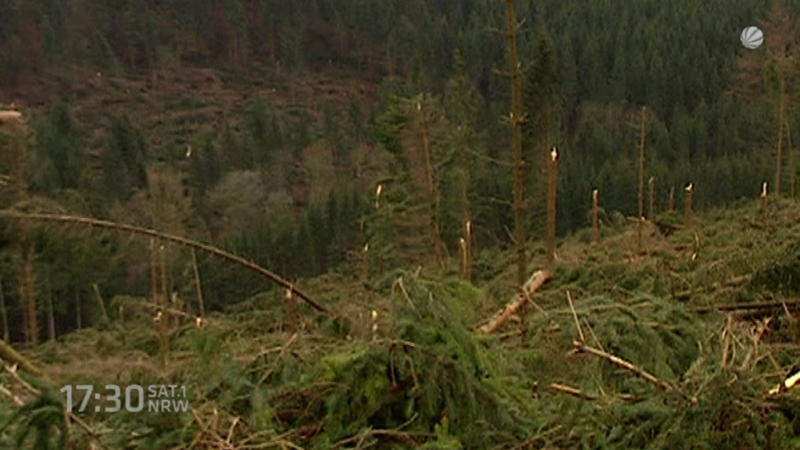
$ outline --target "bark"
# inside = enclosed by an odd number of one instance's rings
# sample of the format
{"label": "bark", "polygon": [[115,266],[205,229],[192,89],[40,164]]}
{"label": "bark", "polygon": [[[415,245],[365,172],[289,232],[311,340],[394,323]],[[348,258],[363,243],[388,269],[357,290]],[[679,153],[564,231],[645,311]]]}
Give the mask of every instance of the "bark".
{"label": "bark", "polygon": [[437,266],[442,267],[443,263],[443,248],[441,236],[436,216],[438,211],[438,197],[435,185],[432,161],[431,159],[427,129],[427,122],[423,103],[425,98],[421,98],[417,104],[420,118],[420,131],[422,140],[423,162],[425,173],[427,194],[429,206],[429,219],[431,240],[434,250]]}
{"label": "bark", "polygon": [[534,292],[552,278],[550,271],[538,271],[533,274],[523,286],[523,293],[517,296],[515,299],[511,300],[504,310],[495,318],[491,320],[488,324],[481,327],[481,331],[488,334],[494,333],[498,330],[513,316],[520,312],[526,306]]}
{"label": "bark", "polygon": [[517,256],[517,264],[518,268],[517,279],[518,286],[523,287],[527,270],[527,259],[525,246],[527,240],[524,193],[524,165],[522,147],[522,121],[521,80],[522,76],[521,67],[518,57],[517,44],[517,32],[518,26],[514,6],[514,0],[505,0],[505,13],[509,62],[512,80],[511,85],[511,109],[513,168],[513,189],[515,221],[515,241]]}
{"label": "bark", "polygon": [[274,273],[240,257],[207,244],[202,243],[178,236],[125,224],[73,216],[49,214],[27,214],[8,211],[0,211],[0,217],[11,218],[30,221],[42,221],[83,224],[100,228],[117,230],[161,239],[206,252],[253,271],[285,288],[291,288],[295,295],[301,298],[318,311],[331,315],[331,312],[288,281]]}

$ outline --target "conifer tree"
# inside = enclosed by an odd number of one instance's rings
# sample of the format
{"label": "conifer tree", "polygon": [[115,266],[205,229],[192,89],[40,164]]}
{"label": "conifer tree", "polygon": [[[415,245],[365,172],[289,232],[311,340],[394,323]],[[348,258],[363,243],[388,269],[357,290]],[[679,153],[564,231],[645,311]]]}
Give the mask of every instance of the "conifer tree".
{"label": "conifer tree", "polygon": [[113,198],[126,199],[131,195],[134,189],[145,189],[148,183],[147,179],[146,164],[147,151],[144,138],[140,132],[129,119],[116,117],[111,119],[111,124],[102,156],[102,165],[105,178],[105,187],[107,191]]}
{"label": "conifer tree", "polygon": [[735,90],[750,100],[756,102],[764,101],[769,104],[773,112],[772,129],[776,131],[774,160],[775,168],[773,191],[775,196],[780,196],[782,189],[781,181],[785,175],[783,165],[786,153],[788,119],[791,115],[791,98],[795,89],[796,69],[793,62],[800,55],[798,46],[794,39],[796,28],[793,16],[788,12],[784,0],[774,0],[767,19],[762,25],[766,38],[764,44],[766,52],[748,52],[739,59],[739,78]]}
{"label": "conifer tree", "polygon": [[252,146],[252,152],[255,163],[263,166],[267,166],[274,163],[276,151],[283,145],[283,136],[281,124],[266,101],[260,95],[255,95],[250,100],[246,113],[249,142]]}
{"label": "conifer tree", "polygon": [[[458,247],[462,238],[467,260],[472,252],[473,241],[471,234],[473,216],[470,198],[473,192],[475,166],[480,154],[479,142],[480,136],[475,131],[477,120],[476,114],[480,106],[477,91],[468,76],[461,52],[457,50],[454,56],[453,73],[445,86],[444,104],[448,125],[447,146],[450,152],[448,164],[442,167],[446,179],[450,181],[450,186],[442,186],[443,200],[452,199],[453,208],[442,207],[443,234],[450,247]],[[466,227],[470,227],[469,233]],[[470,268],[464,268],[469,272]]]}
{"label": "conifer tree", "polygon": [[518,56],[517,43],[518,24],[515,11],[514,0],[505,0],[505,13],[508,62],[511,73],[511,111],[510,115],[512,136],[513,176],[514,237],[517,256],[517,285],[521,289],[527,277],[527,257],[526,253],[527,233],[526,225],[527,219],[524,195],[524,159],[522,137],[522,126],[523,122],[522,109],[522,71]]}
{"label": "conifer tree", "polygon": [[50,186],[49,190],[64,189],[78,189],[85,167],[86,157],[81,133],[70,115],[70,111],[65,103],[59,102],[53,108],[46,122],[38,127],[36,140],[38,151],[38,155],[44,165],[53,169],[49,180],[43,180],[45,185]]}
{"label": "conifer tree", "polygon": [[539,230],[538,235],[542,236],[544,231],[543,210],[546,191],[547,169],[551,162],[550,152],[556,141],[558,126],[559,101],[557,91],[557,76],[553,51],[546,33],[542,30],[538,35],[533,62],[527,70],[523,94],[523,108],[525,119],[523,126],[523,143],[526,160],[531,162],[528,174],[527,194],[531,216],[539,219],[533,221],[534,230]]}

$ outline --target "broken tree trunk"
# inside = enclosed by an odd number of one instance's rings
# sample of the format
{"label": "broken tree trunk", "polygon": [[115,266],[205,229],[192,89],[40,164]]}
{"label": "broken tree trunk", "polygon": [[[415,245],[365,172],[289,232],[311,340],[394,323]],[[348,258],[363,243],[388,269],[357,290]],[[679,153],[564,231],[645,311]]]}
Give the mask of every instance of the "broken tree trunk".
{"label": "broken tree trunk", "polygon": [[513,316],[520,312],[529,301],[532,294],[542,286],[542,285],[553,277],[549,271],[538,271],[533,274],[523,286],[523,292],[513,299],[499,315],[481,328],[482,332],[489,334],[493,333],[498,330]]}
{"label": "broken tree trunk", "polygon": [[134,234],[149,236],[206,252],[253,271],[286,288],[292,288],[294,293],[318,311],[331,315],[330,311],[312,299],[304,292],[293,286],[293,284],[274,273],[240,257],[212,246],[185,238],[135,226],[74,216],[46,214],[29,214],[19,213],[12,211],[4,210],[0,212],[0,217],[11,218],[30,221],[45,221],[82,224],[99,228],[119,230]]}
{"label": "broken tree trunk", "polygon": [[9,344],[4,341],[0,341],[0,358],[9,363],[17,365],[21,369],[35,376],[42,376],[43,372],[35,366],[27,359],[13,349]]}

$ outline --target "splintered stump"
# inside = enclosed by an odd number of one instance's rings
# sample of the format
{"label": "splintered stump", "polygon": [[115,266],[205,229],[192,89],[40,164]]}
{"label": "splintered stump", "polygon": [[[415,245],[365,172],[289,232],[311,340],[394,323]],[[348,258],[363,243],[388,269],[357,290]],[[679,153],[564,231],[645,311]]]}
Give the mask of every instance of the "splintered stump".
{"label": "splintered stump", "polygon": [[540,288],[545,283],[553,277],[549,271],[537,271],[531,276],[523,286],[522,291],[514,300],[513,298],[501,313],[487,324],[481,327],[481,331],[488,334],[493,333],[499,329],[512,317],[522,310],[529,301],[534,292]]}
{"label": "splintered stump", "polygon": [[19,111],[7,110],[0,110],[0,125],[19,125],[23,123],[23,119],[21,114]]}

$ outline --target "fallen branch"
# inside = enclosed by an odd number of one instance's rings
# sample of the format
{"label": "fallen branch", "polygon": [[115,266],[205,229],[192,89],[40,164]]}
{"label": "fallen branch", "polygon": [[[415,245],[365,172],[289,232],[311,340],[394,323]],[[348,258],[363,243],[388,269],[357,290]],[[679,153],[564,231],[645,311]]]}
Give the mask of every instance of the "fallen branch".
{"label": "fallen branch", "polygon": [[42,376],[43,372],[24,357],[14,350],[9,344],[4,341],[0,340],[0,357],[11,365],[16,365],[21,369],[35,376]]}
{"label": "fallen branch", "polygon": [[330,448],[339,448],[351,444],[361,442],[368,437],[385,437],[409,441],[424,439],[433,439],[437,437],[437,434],[427,433],[412,433],[392,430],[380,429],[368,430],[361,434],[339,441]]}
{"label": "fallen branch", "polygon": [[11,110],[2,110],[0,113],[0,125],[7,125],[18,126],[22,125],[24,121],[20,112]]}
{"label": "fallen branch", "polygon": [[[549,386],[551,390],[573,396],[579,399],[589,401],[596,401],[598,398],[585,393],[579,389],[560,384],[554,383]],[[618,399],[628,403],[639,403],[645,400],[646,398],[640,395],[624,394],[617,394]]]}
{"label": "fallen branch", "polygon": [[693,291],[683,291],[672,295],[673,298],[677,300],[688,300],[693,295],[700,292],[719,291],[740,286],[748,282],[752,278],[748,275],[745,275],[736,277],[721,283],[715,283],[706,288]]}
{"label": "fallen branch", "polygon": [[13,219],[82,224],[100,228],[118,230],[136,234],[154,237],[198,250],[204,251],[233,263],[251,270],[265,277],[283,287],[290,290],[318,311],[331,315],[327,309],[296,288],[294,284],[274,273],[243,258],[207,244],[202,243],[178,236],[130,225],[75,216],[48,214],[28,214],[5,210],[0,212],[0,216]]}
{"label": "fallen branch", "polygon": [[791,306],[800,306],[800,300],[793,300],[791,301],[781,301],[752,303],[743,303],[724,305],[716,305],[705,307],[686,308],[688,312],[703,313],[721,311],[742,311],[784,308],[784,305]]}
{"label": "fallen branch", "polygon": [[695,400],[690,399],[681,391],[671,384],[658,378],[642,369],[635,366],[631,363],[611,354],[588,346],[575,340],[573,343],[576,352],[585,352],[607,360],[613,364],[626,370],[660,388],[663,390],[677,393],[685,399],[694,402]]}
{"label": "fallen branch", "polygon": [[182,311],[177,310],[172,308],[168,308],[162,307],[156,304],[149,303],[143,300],[135,300],[126,302],[126,306],[134,306],[152,310],[160,311],[166,315],[181,317],[190,319],[194,317]]}
{"label": "fallen branch", "polygon": [[586,344],[586,340],[581,327],[579,319],[575,310],[571,295],[569,291],[567,291],[567,297],[570,308],[576,325],[577,331],[579,335],[581,344]]}
{"label": "fallen branch", "polygon": [[570,395],[577,398],[584,400],[591,401],[595,401],[596,397],[590,395],[585,393],[579,389],[574,388],[567,386],[559,384],[553,383],[548,387],[552,390]]}
{"label": "fallen branch", "polygon": [[[69,412],[68,413],[65,408],[66,415],[70,420],[84,430],[87,436],[97,441],[102,448],[107,448],[100,442],[101,434],[93,429],[79,417],[73,413]],[[23,389],[36,396],[41,395],[41,392],[19,377],[16,371],[16,367],[5,366],[6,371],[14,380],[14,382],[21,386]]]}
{"label": "fallen branch", "polygon": [[541,286],[552,278],[550,271],[538,271],[533,274],[523,286],[523,292],[510,302],[502,312],[487,324],[480,328],[481,331],[488,334],[494,333],[499,329],[512,317],[522,310],[530,300],[530,298],[536,290],[538,290]]}

